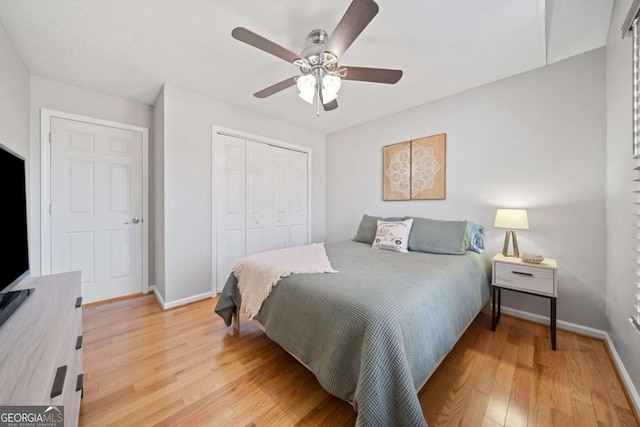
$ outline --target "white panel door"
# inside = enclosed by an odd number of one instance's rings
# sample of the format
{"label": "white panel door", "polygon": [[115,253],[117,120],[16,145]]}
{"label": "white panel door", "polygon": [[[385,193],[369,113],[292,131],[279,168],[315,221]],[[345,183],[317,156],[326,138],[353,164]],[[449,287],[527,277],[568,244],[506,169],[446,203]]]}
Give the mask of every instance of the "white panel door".
{"label": "white panel door", "polygon": [[307,233],[307,170],[307,154],[295,151],[289,151],[289,246],[297,246],[308,244]]}
{"label": "white panel door", "polygon": [[274,224],[272,228],[273,234],[272,233],[271,249],[278,249],[290,246],[289,241],[289,158],[290,150],[273,146],[270,146],[271,169],[271,174],[273,189],[273,212]]}
{"label": "white panel door", "polygon": [[271,229],[273,225],[273,218],[271,214],[273,202],[273,194],[270,176],[269,145],[246,140],[245,150],[246,178],[246,256],[271,249]]}
{"label": "white panel door", "polygon": [[217,204],[216,269],[216,291],[221,292],[225,282],[233,267],[245,254],[245,224],[246,218],[245,211],[246,207],[245,198],[245,140],[224,135],[217,135],[215,163],[216,177],[216,200]]}
{"label": "white panel door", "polygon": [[72,120],[52,117],[51,124],[51,272],[56,273],[78,270],[82,270],[82,293],[84,302],[92,302],[142,292],[142,133]]}

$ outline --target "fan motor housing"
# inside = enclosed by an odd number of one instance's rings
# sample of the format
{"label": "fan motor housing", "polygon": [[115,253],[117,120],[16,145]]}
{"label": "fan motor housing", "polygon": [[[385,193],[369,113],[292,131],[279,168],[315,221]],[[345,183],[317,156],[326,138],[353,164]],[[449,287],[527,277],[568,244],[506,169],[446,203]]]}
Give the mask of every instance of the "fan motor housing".
{"label": "fan motor housing", "polygon": [[320,65],[323,63],[323,54],[324,46],[328,39],[328,33],[324,30],[320,29],[316,29],[309,33],[307,38],[310,43],[301,53],[301,56],[306,59],[311,66]]}

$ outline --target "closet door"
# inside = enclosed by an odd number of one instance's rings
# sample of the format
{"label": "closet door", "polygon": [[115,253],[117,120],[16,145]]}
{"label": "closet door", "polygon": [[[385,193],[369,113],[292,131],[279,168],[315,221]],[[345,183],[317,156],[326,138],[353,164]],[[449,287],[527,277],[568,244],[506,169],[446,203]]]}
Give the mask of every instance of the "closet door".
{"label": "closet door", "polygon": [[283,148],[270,146],[271,168],[271,174],[273,197],[273,208],[272,213],[274,220],[272,231],[271,249],[278,249],[290,246],[289,241],[289,212],[290,208],[289,203],[289,155],[291,151]]}
{"label": "closet door", "polygon": [[298,246],[308,244],[307,221],[307,202],[308,177],[307,168],[307,154],[295,151],[289,151],[289,246]]}
{"label": "closet door", "polygon": [[245,140],[224,135],[219,135],[216,147],[216,189],[217,215],[216,272],[218,293],[222,290],[227,277],[231,272],[233,267],[245,254],[245,223],[246,219],[245,212],[246,207],[245,198]]}
{"label": "closet door", "polygon": [[273,225],[273,218],[271,214],[273,202],[273,194],[270,174],[269,145],[250,141],[246,141],[245,151],[246,163],[246,256],[271,249],[271,229]]}
{"label": "closet door", "polygon": [[300,152],[224,135],[217,133],[215,147],[215,188],[214,197],[216,208],[215,279],[217,292],[221,292],[228,276],[237,262],[243,257],[264,251],[307,244],[308,186],[307,154]]}

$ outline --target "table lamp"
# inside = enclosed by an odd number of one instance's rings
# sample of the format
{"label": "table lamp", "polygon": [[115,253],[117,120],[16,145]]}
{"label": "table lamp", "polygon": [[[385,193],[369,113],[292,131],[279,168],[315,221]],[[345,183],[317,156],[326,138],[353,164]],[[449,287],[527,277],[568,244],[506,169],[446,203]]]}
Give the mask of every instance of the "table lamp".
{"label": "table lamp", "polygon": [[[520,257],[515,230],[516,229],[529,229],[527,214],[527,211],[523,209],[497,209],[497,211],[494,223],[494,227],[507,229],[502,254],[506,257]],[[514,253],[510,255],[508,252],[509,240],[513,241],[513,247]]]}

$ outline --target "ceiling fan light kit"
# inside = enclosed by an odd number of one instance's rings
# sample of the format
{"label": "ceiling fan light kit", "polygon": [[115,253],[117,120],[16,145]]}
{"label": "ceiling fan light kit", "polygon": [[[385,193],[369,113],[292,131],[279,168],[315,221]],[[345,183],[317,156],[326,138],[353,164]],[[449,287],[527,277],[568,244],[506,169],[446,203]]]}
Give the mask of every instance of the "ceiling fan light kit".
{"label": "ceiling fan light kit", "polygon": [[317,112],[319,116],[320,104],[326,112],[336,109],[338,105],[336,100],[343,80],[351,80],[391,84],[397,83],[402,76],[402,71],[398,70],[342,66],[338,64],[339,57],[345,52],[378,12],[378,5],[372,0],[353,0],[331,36],[325,30],[319,29],[313,30],[308,36],[308,45],[299,55],[243,27],[237,27],[231,32],[234,38],[298,66],[302,75],[297,77],[292,77],[268,87],[254,94],[257,98],[265,98],[296,84],[298,91],[298,96],[306,102],[312,104],[317,100]]}

